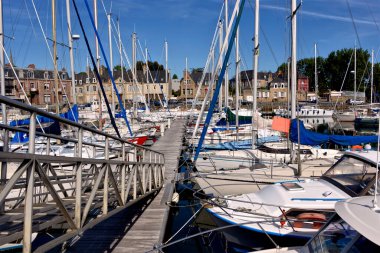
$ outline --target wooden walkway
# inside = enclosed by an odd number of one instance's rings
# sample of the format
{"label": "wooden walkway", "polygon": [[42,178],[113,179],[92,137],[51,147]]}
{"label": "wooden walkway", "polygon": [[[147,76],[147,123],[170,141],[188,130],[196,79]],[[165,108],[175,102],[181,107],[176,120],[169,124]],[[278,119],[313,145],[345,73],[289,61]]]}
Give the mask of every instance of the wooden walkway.
{"label": "wooden walkway", "polygon": [[165,183],[163,188],[156,195],[149,197],[147,201],[139,201],[145,203],[139,203],[109,218],[84,234],[79,241],[75,243],[72,247],[68,248],[67,252],[144,252],[152,250],[154,246],[162,242],[164,235],[169,212],[169,208],[166,204],[172,197],[174,186],[174,181],[178,167],[178,162],[182,147],[182,141],[185,131],[185,119],[176,119],[170,129],[165,130],[165,135],[158,140],[151,149],[159,151],[165,155]]}

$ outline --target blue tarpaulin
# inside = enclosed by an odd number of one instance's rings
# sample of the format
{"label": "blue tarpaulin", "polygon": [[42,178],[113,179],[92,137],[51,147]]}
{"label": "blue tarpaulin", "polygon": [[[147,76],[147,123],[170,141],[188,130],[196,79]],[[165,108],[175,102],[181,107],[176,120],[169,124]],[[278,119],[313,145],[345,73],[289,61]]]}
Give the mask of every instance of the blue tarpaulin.
{"label": "blue tarpaulin", "polygon": [[[339,145],[346,146],[356,145],[370,143],[378,143],[378,136],[355,136],[333,135],[323,134],[314,132],[306,129],[302,121],[299,121],[300,131],[300,144],[305,145],[311,145],[311,146],[324,144],[325,143],[331,143]],[[298,143],[297,120],[293,119],[291,123],[290,132],[290,138],[293,143]]]}
{"label": "blue tarpaulin", "polygon": [[[37,115],[38,122],[41,124],[53,123],[48,126],[44,127],[44,132],[49,134],[53,134],[60,135],[61,133],[59,125],[59,123],[50,118],[42,116]],[[63,113],[60,114],[60,117],[67,119],[71,121],[78,122],[79,113],[78,111],[78,107],[75,103],[67,112]],[[21,143],[28,142],[29,138],[27,133],[20,132],[16,132],[14,136],[11,141],[11,143]],[[28,128],[30,124],[30,118],[25,118],[27,119],[15,120],[14,120],[10,122],[10,126],[18,127],[26,129],[28,129]],[[42,129],[38,128],[37,129],[38,132],[42,132]]]}

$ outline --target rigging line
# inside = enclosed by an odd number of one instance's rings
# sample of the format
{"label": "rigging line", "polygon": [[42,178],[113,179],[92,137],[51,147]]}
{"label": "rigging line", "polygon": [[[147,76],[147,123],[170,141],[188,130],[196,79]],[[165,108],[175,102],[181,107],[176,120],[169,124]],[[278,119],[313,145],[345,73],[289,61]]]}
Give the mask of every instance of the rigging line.
{"label": "rigging line", "polygon": [[120,134],[113,116],[111,110],[105,90],[102,82],[101,77],[96,66],[97,66],[93,56],[85,30],[76,4],[76,0],[72,0],[76,14],[78,18],[81,29],[84,36],[87,48],[89,52],[90,56],[96,75],[97,76],[102,93],[106,102],[107,109],[110,116],[111,123],[115,130],[115,131],[119,138],[121,138]]}
{"label": "rigging line", "polygon": [[[260,30],[263,35],[264,39],[270,50],[272,56],[278,68],[280,66],[276,56],[269,40],[264,30],[260,24]],[[252,0],[249,0],[248,2],[250,6],[253,13],[255,13],[254,6],[253,8]],[[257,49],[255,48],[254,50],[259,50],[260,48],[260,44],[259,44]]]}
{"label": "rigging line", "polygon": [[34,35],[37,39],[37,35],[35,30],[34,27],[31,17],[28,6],[27,7],[27,3],[26,0],[24,0],[25,5],[26,9],[29,19],[32,29]]}
{"label": "rigging line", "polygon": [[[165,100],[165,95],[161,86],[161,85],[160,81],[158,84],[160,89],[163,96],[163,101],[167,103],[167,107],[169,114],[170,115],[171,115],[168,103],[166,98]],[[157,69],[156,74],[154,80],[151,72],[149,68],[149,66],[147,66],[147,70],[153,82],[153,84],[157,84],[155,82],[155,80],[157,80],[158,73],[159,73]],[[140,41],[141,40],[137,40],[138,43],[140,48],[141,53],[145,62],[148,62],[148,59],[145,58]],[[162,107],[165,109],[163,102],[161,100],[160,96],[158,95],[159,100]],[[148,53],[148,57],[150,57],[149,51]],[[148,92],[149,94],[149,89]],[[148,83],[148,80],[147,81]]]}
{"label": "rigging line", "polygon": [[[0,42],[1,50],[3,51],[5,56],[9,63],[18,83],[20,86],[28,104],[31,105],[32,105],[25,91],[23,86],[20,81],[18,76],[14,68],[13,64],[10,60],[6,51],[3,44],[2,44],[0,40]],[[36,119],[36,120],[40,127],[43,133],[45,133],[45,131],[40,122],[37,116]],[[7,123],[6,121],[5,123]]]}
{"label": "rigging line", "polygon": [[[54,58],[50,47],[48,43],[47,37],[44,30],[43,29],[38,12],[35,5],[34,0],[32,0],[32,4],[41,30],[45,41],[46,46],[47,46],[50,57],[53,62],[54,62]],[[54,66],[54,70],[55,68],[57,70],[59,83],[60,84],[63,91],[67,98],[68,98],[67,94],[65,88],[65,87],[62,82],[61,76],[59,73],[58,66]],[[77,122],[78,120],[74,114],[70,101],[68,99],[68,103],[69,109],[75,121]],[[59,99],[59,98],[56,98],[58,103]],[[60,116],[59,114],[58,116]]]}
{"label": "rigging line", "polygon": [[[341,85],[340,90],[341,92],[343,88],[343,86],[344,84],[349,70],[353,55],[354,55],[354,51],[353,51],[350,58],[349,63],[348,62],[347,68],[345,73],[344,78]],[[338,98],[334,106],[334,111],[335,111],[339,100]]]}
{"label": "rigging line", "polygon": [[374,16],[372,10],[368,4],[368,1],[367,0],[365,1],[368,9],[374,22],[377,29],[380,34],[380,29]]}
{"label": "rigging line", "polygon": [[361,48],[361,44],[360,39],[358,33],[358,32],[355,21],[353,17],[353,16],[350,4],[349,5],[349,0],[346,0],[346,2],[349,12],[353,25],[354,29],[358,42],[360,48]]}
{"label": "rigging line", "polygon": [[[194,161],[196,161],[198,157],[202,147],[203,142],[205,138],[212,115],[218,98],[219,93],[224,77],[227,65],[232,49],[237,31],[243,11],[245,0],[242,0],[239,4],[239,0],[237,0],[233,15],[233,16],[237,15],[233,28],[231,36],[230,34],[229,42],[226,54],[223,60],[223,64],[219,75],[217,84],[210,104],[209,109],[199,141],[194,158]],[[226,44],[229,38],[226,37],[223,44],[223,48],[226,48]],[[230,30],[233,24],[231,19],[228,31]],[[221,58],[218,61],[219,64],[219,61]]]}
{"label": "rigging line", "polygon": [[[130,135],[133,136],[133,134],[127,118],[125,109],[123,104],[119,93],[111,70],[101,41],[99,35],[99,34],[96,28],[92,14],[87,0],[85,0],[85,3],[87,11],[90,17],[91,23],[96,35],[102,54],[104,58],[104,62],[105,62],[107,67],[108,73],[112,82],[113,87],[118,99],[119,105],[121,109],[121,113],[124,119],[129,131]],[[114,123],[114,117],[110,115],[111,121],[112,122],[113,121]],[[106,101],[107,105],[109,108],[108,101]],[[109,113],[111,112],[110,110]]]}

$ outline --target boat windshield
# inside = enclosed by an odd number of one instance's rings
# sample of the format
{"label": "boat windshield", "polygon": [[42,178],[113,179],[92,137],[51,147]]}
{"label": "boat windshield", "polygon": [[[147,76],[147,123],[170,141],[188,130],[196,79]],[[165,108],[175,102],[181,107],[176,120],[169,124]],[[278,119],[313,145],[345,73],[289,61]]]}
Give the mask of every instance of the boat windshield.
{"label": "boat windshield", "polygon": [[314,252],[318,253],[323,252],[375,252],[380,252],[380,247],[361,235],[355,230],[351,227],[337,215],[336,215],[331,223],[330,223],[319,233],[308,242],[307,245],[309,252]]}
{"label": "boat windshield", "polygon": [[327,178],[334,182],[335,184],[344,188],[351,196],[355,196],[363,193],[363,191],[367,186],[375,177],[376,167],[372,164],[361,160],[354,157],[347,156],[343,156],[340,161],[323,175],[323,178]]}

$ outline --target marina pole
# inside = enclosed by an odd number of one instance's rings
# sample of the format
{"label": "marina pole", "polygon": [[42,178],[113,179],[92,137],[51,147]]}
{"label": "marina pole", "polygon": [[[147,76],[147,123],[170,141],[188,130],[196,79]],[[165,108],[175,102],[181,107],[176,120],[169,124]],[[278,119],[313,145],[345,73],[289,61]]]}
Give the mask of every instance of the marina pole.
{"label": "marina pole", "polygon": [[253,88],[252,101],[253,105],[252,116],[252,148],[255,148],[256,139],[256,135],[254,131],[254,122],[253,117],[257,110],[257,79],[258,67],[259,47],[259,0],[256,0],[255,5],[255,21],[254,42],[254,51],[253,49],[254,55],[253,78]]}
{"label": "marina pole", "polygon": [[[225,87],[225,105],[226,109],[228,107],[229,87],[228,67],[228,63],[227,66],[227,70],[225,73],[224,83]],[[229,33],[229,28],[228,30],[229,24],[229,19],[228,4],[228,0],[224,0],[225,12],[225,30],[226,32],[225,39],[226,37],[228,41]],[[229,124],[227,121],[227,126],[228,128]],[[227,46],[228,48],[228,43]]]}
{"label": "marina pole", "polygon": [[296,119],[296,98],[297,78],[297,53],[296,51],[297,47],[296,34],[297,36],[296,17],[296,0],[292,0],[292,4],[291,19],[292,20],[291,39],[292,44],[291,47],[291,119]]}
{"label": "marina pole", "polygon": [[187,92],[188,86],[188,61],[186,56],[185,61],[185,106],[187,111],[187,96],[188,90]]}
{"label": "marina pole", "polygon": [[371,81],[370,100],[371,106],[373,102],[373,82],[374,70],[373,72],[374,66],[374,51],[372,48],[371,55]]}
{"label": "marina pole", "polygon": [[319,97],[318,94],[319,93],[318,90],[318,78],[317,61],[317,46],[316,42],[314,46],[315,60],[315,88],[316,100],[316,104],[318,104]]}
{"label": "marina pole", "polygon": [[[219,57],[221,57],[223,44],[223,24],[221,20],[220,20],[218,24],[218,28],[219,46]],[[223,92],[222,92],[219,97],[219,112],[221,112],[223,107]],[[214,70],[214,60],[213,62],[213,67],[211,72],[215,71]],[[216,72],[212,74],[215,76],[217,74]]]}
{"label": "marina pole", "polygon": [[54,74],[54,85],[55,89],[56,105],[56,110],[57,116],[59,113],[59,101],[58,82],[58,75],[57,56],[57,43],[56,24],[56,15],[55,11],[56,9],[55,4],[55,0],[52,0],[52,23],[53,45]]}
{"label": "marina pole", "polygon": [[[112,37],[111,20],[111,12],[107,14],[108,24],[109,45],[110,63],[110,70],[113,76],[113,58],[112,41]],[[112,107],[112,113],[114,117],[115,115],[115,103],[114,90],[112,86],[112,84],[110,84]]]}
{"label": "marina pole", "polygon": [[71,19],[70,4],[70,0],[66,0],[66,11],[67,15],[68,33],[69,50],[70,58],[70,63],[71,75],[71,79],[72,91],[71,89],[73,100],[73,104],[77,104],[76,92],[75,83],[75,74],[74,65],[73,46],[73,40],[71,26]]}
{"label": "marina pole", "polygon": [[[103,127],[102,120],[102,107],[103,109],[102,102],[102,98],[100,90],[100,83],[99,85],[100,80],[98,80],[98,88],[99,106],[99,130],[102,130],[102,125]],[[95,33],[95,39],[96,57],[96,67],[100,72],[100,65],[99,46],[98,41]],[[93,1],[94,7],[94,13],[95,25],[96,31],[98,28],[98,15],[97,4],[97,0],[95,0]]]}
{"label": "marina pole", "polygon": [[356,44],[355,42],[354,55],[354,103],[356,106],[357,92],[356,88],[357,86],[357,53]]}
{"label": "marina pole", "polygon": [[[6,95],[5,90],[5,75],[4,66],[5,68],[4,59],[4,52],[5,51],[1,50],[0,57],[0,67],[1,95],[4,96]],[[7,170],[7,162],[3,161],[2,160],[1,167],[1,178],[0,189],[1,191],[6,184]],[[4,45],[3,18],[3,0],[0,0],[0,41],[1,45]],[[9,139],[7,130],[3,130],[3,152],[8,152],[8,145]],[[5,126],[8,122],[7,119],[6,106],[4,103],[1,105],[2,113],[2,121]],[[4,204],[0,206],[0,212],[1,214],[4,210]]]}
{"label": "marina pole", "polygon": [[123,65],[122,48],[121,34],[120,29],[120,21],[118,17],[117,22],[118,33],[119,51],[120,60],[121,78],[121,89],[123,92],[123,96],[124,108],[126,108],[126,92],[124,88],[124,70]]}
{"label": "marina pole", "polygon": [[[148,57],[148,49],[145,44],[145,56],[146,72],[146,82],[149,83],[149,75],[148,77],[149,72]],[[147,91],[148,95],[147,93],[148,97],[148,104],[150,107],[150,91],[149,93],[150,89],[148,85],[148,93]]]}
{"label": "marina pole", "polygon": [[235,98],[236,96],[235,112],[236,116],[235,116],[236,136],[236,141],[238,141],[239,137],[239,98],[240,78],[240,64],[239,45],[239,28],[237,28],[235,40],[235,50],[236,48],[235,55],[236,59],[235,78]]}

